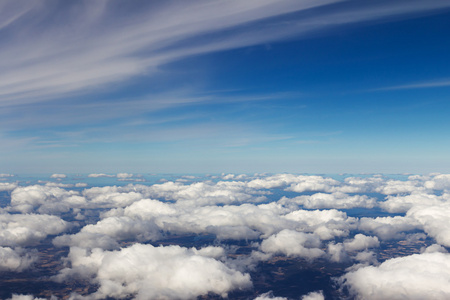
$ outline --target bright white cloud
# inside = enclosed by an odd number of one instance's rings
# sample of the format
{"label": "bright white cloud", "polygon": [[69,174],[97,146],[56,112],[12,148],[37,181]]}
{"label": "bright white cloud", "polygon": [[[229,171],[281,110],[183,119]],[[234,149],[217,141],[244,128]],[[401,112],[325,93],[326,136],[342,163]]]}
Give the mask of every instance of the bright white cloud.
{"label": "bright white cloud", "polygon": [[366,236],[362,234],[356,234],[352,240],[348,240],[344,241],[344,247],[346,251],[358,251],[370,248],[379,247],[380,243],[377,237]]}
{"label": "bright white cloud", "polygon": [[298,210],[290,213],[284,216],[285,219],[296,221],[299,223],[298,229],[302,231],[312,232],[319,236],[323,240],[329,240],[338,237],[344,237],[348,235],[351,230],[356,228],[356,219],[347,217],[346,213],[333,209],[331,210],[316,210],[312,211],[302,210]]}
{"label": "bright white cloud", "polygon": [[63,174],[53,174],[49,177],[55,179],[63,179],[67,177],[67,175]]}
{"label": "bright white cloud", "polygon": [[95,178],[104,177],[111,178],[116,176],[114,175],[110,175],[102,173],[91,173],[93,174],[89,174],[88,177],[91,178]]}
{"label": "bright white cloud", "polygon": [[55,238],[54,244],[60,246],[74,246],[94,248],[99,247],[103,249],[114,249],[119,247],[116,241],[150,241],[160,239],[162,236],[159,229],[155,223],[147,220],[134,219],[124,216],[122,217],[109,217],[99,221],[95,224],[89,224],[82,228],[81,231],[74,235],[65,235]]}
{"label": "bright white cloud", "polygon": [[25,246],[34,245],[49,235],[56,235],[62,233],[70,228],[70,224],[56,216],[47,215],[25,214],[0,214],[0,245],[5,246]]}
{"label": "bright white cloud", "polygon": [[430,189],[437,190],[450,190],[450,174],[439,174],[434,176],[428,180],[424,183],[425,187]]}
{"label": "bright white cloud", "polygon": [[109,297],[120,298],[132,296],[136,299],[190,299],[210,293],[214,293],[226,297],[229,291],[251,288],[252,284],[249,275],[229,268],[225,264],[210,257],[211,250],[207,249],[184,248],[179,246],[155,247],[149,245],[135,244],[133,246],[112,252],[95,249],[91,252],[80,248],[72,248],[69,257],[72,268],[63,269],[57,279],[61,281],[72,277],[93,278],[99,285],[98,290],[93,294],[93,298],[104,298]]}
{"label": "bright white cloud", "polygon": [[288,300],[288,298],[282,297],[278,297],[274,296],[272,291],[269,291],[269,292],[262,294],[256,297],[254,300],[284,300]]}
{"label": "bright white cloud", "polygon": [[[418,263],[432,254],[448,254],[444,247],[450,247],[449,199],[444,176],[437,174],[409,177],[405,184],[378,176],[362,179],[354,178],[337,182],[317,175],[309,179],[303,176],[283,174],[279,175],[255,177],[234,181],[236,176],[223,175],[216,178],[217,182],[186,177],[186,183],[172,181],[154,185],[134,184],[86,188],[82,192],[46,185],[15,186],[11,194],[11,205],[5,207],[0,217],[0,269],[8,271],[21,271],[31,267],[37,258],[35,252],[18,248],[37,245],[48,236],[57,235],[53,240],[54,246],[71,246],[67,267],[57,276],[58,280],[87,280],[99,284],[99,290],[90,297],[191,298],[211,292],[224,295],[231,291],[251,287],[250,278],[245,272],[256,271],[262,261],[266,263],[275,255],[312,260],[320,257],[337,263],[354,264],[347,269],[346,282],[351,291],[365,299],[378,298],[359,290],[366,287],[375,295],[390,296],[377,290],[386,286],[387,291],[390,287],[381,280],[370,283],[355,278],[363,276],[400,276],[394,267],[386,267],[389,260],[380,265],[377,259],[380,243],[390,239],[426,238],[426,234],[435,240],[437,244],[422,247],[420,259],[404,257],[408,263]],[[215,235],[218,243],[224,243],[223,247],[206,247],[199,250],[179,247],[155,247],[136,243],[163,241],[167,235]],[[276,187],[278,191],[304,184],[310,188],[320,187],[323,191],[310,195],[300,195],[291,199],[285,197],[268,203],[258,204],[272,196],[270,187]],[[391,212],[406,212],[405,216],[351,218],[340,209],[377,206]],[[194,264],[198,269],[196,274],[203,287],[171,275],[190,271]],[[382,201],[361,194],[351,195],[344,193],[345,189],[388,194]],[[227,240],[248,240],[249,253],[239,254],[237,246],[227,245]],[[77,219],[74,224],[82,224],[79,230],[65,234],[73,225],[50,213]],[[154,267],[152,271],[141,265],[131,272],[124,267],[129,258],[133,266],[139,261]],[[165,280],[155,282],[150,291],[145,282],[154,280],[157,272]],[[277,299],[271,294],[261,294],[260,299]],[[426,270],[436,277],[440,270],[431,268]],[[220,284],[209,282],[206,277],[219,279]],[[333,209],[306,210],[317,207]],[[146,255],[160,262],[150,262]],[[399,270],[405,266],[406,262],[400,264]],[[228,181],[219,181],[228,176]],[[309,296],[321,297],[316,293]]]}
{"label": "bright white cloud", "polygon": [[40,213],[55,214],[69,211],[70,209],[87,206],[85,198],[80,196],[78,192],[74,191],[68,191],[58,187],[35,185],[32,186],[18,187],[11,193],[11,211],[18,211],[24,213],[30,213],[36,211],[40,212]]}
{"label": "bright white cloud", "polygon": [[287,204],[291,202],[301,205],[305,208],[312,209],[334,208],[337,209],[347,209],[356,207],[373,208],[376,203],[376,199],[369,197],[365,195],[350,195],[340,192],[336,192],[331,194],[323,193],[318,193],[311,195],[305,195],[296,197],[291,199],[284,197],[280,200],[280,203]]}
{"label": "bright white cloud", "polygon": [[431,206],[423,205],[419,205],[415,206],[408,211],[406,215],[420,223],[423,227],[425,232],[443,246],[450,247],[450,203],[445,203],[438,205]]}
{"label": "bright white cloud", "polygon": [[343,276],[342,280],[352,293],[361,299],[448,299],[450,296],[450,263],[450,255],[437,252],[435,253],[429,253],[419,254],[391,259],[386,261],[377,267],[373,266],[364,267]]}
{"label": "bright white cloud", "polygon": [[[160,203],[153,200],[145,200],[142,202],[138,202],[123,210],[112,211],[110,215],[125,215],[137,220],[145,220],[153,222],[164,231],[175,233],[194,233],[198,234],[205,233],[213,233],[220,239],[255,239],[259,237],[266,237],[285,228],[296,228],[296,223],[280,217],[277,208],[285,213],[287,212],[276,205],[262,205],[244,204],[237,206],[230,205],[222,206],[187,207],[184,205]],[[140,210],[141,207],[147,204],[151,205],[146,209]]]}
{"label": "bright white cloud", "polygon": [[[32,295],[31,295],[13,294],[11,299],[10,297],[8,300],[48,300],[48,299],[35,297]],[[49,299],[51,300],[56,300],[58,299],[54,296],[53,296]]]}
{"label": "bright white cloud", "polygon": [[318,291],[316,292],[312,292],[306,295],[302,296],[301,300],[325,300],[324,296],[322,291]]}
{"label": "bright white cloud", "polygon": [[133,174],[125,173],[119,173],[115,176],[117,176],[117,178],[121,179],[125,179],[133,177]]}
{"label": "bright white cloud", "polygon": [[445,248],[440,245],[436,244],[434,244],[429,246],[425,248],[423,248],[421,249],[421,253],[433,253],[435,252],[448,253],[448,252]]}
{"label": "bright white cloud", "polygon": [[413,193],[408,195],[404,195],[388,196],[385,201],[380,203],[379,206],[383,209],[391,213],[405,213],[414,206],[419,205],[424,205],[428,206],[437,205],[450,200],[450,194],[444,194],[439,196],[434,194],[422,193]]}
{"label": "bright white cloud", "polygon": [[319,237],[313,234],[306,234],[306,233],[289,230],[284,230],[268,238],[261,243],[261,250],[267,253],[283,254],[289,257],[300,257],[312,260],[322,256],[326,253],[320,249],[321,241]]}

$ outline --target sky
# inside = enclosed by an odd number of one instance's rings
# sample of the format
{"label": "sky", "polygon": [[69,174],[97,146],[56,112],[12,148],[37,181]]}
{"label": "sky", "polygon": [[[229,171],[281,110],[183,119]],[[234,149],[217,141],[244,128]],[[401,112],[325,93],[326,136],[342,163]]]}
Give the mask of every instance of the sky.
{"label": "sky", "polygon": [[335,173],[348,172],[420,173],[447,172],[450,168],[450,118],[450,70],[450,2],[434,0],[360,1],[313,0],[291,1],[260,0],[236,1],[11,1],[0,2],[0,168],[3,173],[80,172],[172,172],[176,173],[253,172]]}

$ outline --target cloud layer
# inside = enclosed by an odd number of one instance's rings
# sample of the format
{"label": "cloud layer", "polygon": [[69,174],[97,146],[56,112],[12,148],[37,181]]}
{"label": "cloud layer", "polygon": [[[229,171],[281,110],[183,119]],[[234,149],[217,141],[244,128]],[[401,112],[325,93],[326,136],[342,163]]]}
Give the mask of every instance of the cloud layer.
{"label": "cloud layer", "polygon": [[[265,290],[252,291],[254,277],[262,266],[276,266],[279,261],[294,262],[307,266],[341,266],[339,285],[355,297],[370,299],[423,296],[428,293],[444,299],[449,293],[442,285],[447,275],[437,262],[444,264],[448,258],[449,237],[449,177],[441,174],[397,177],[375,176],[337,178],[287,174],[190,177],[176,177],[171,181],[151,183],[143,175],[141,183],[120,182],[116,179],[135,177],[128,174],[106,178],[122,185],[75,187],[75,184],[55,187],[42,180],[40,184],[25,184],[13,177],[7,177],[6,183],[15,181],[12,190],[3,191],[8,199],[0,210],[0,272],[27,272],[43,264],[40,249],[54,249],[46,251],[68,251],[60,271],[55,270],[52,278],[61,284],[91,282],[96,286],[88,292],[77,291],[73,299],[89,299],[134,297],[138,299],[191,299],[202,295],[240,293],[264,299],[286,298]],[[312,290],[295,296],[323,300],[323,293]],[[424,273],[413,270],[426,270],[428,276],[439,280],[425,280]],[[56,180],[65,185],[68,177],[57,176]],[[89,177],[78,180],[89,181]]]}

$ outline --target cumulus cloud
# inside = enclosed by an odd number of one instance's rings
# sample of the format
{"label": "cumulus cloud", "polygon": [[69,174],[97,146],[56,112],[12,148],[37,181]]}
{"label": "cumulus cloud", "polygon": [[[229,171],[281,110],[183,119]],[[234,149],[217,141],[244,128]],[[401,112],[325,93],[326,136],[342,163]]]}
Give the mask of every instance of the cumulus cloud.
{"label": "cumulus cloud", "polygon": [[301,300],[323,300],[325,299],[322,291],[316,291],[318,292],[313,292],[309,293],[306,295],[302,296]]}
{"label": "cumulus cloud", "polygon": [[383,183],[383,185],[375,189],[375,191],[385,195],[400,194],[416,192],[419,192],[425,190],[424,186],[423,188],[423,183],[419,181],[407,181],[395,180],[391,179]]}
{"label": "cumulus cloud", "polygon": [[151,187],[146,189],[146,195],[150,197],[174,200],[185,205],[190,206],[225,204],[232,204],[248,202],[261,202],[268,199],[263,195],[268,192],[265,192],[256,190],[244,182],[234,181],[220,181],[216,183],[209,181],[202,182],[196,182],[189,185],[184,185],[180,183],[168,182],[161,184],[156,184]]}
{"label": "cumulus cloud", "polygon": [[[235,175],[225,174],[214,179],[190,178],[185,182],[168,181],[161,184],[134,184],[85,188],[81,191],[47,185],[22,186],[20,181],[11,193],[11,203],[2,209],[0,216],[0,242],[3,270],[20,271],[32,267],[37,255],[20,247],[35,246],[48,236],[54,236],[53,245],[71,247],[66,266],[55,279],[89,281],[99,289],[87,298],[126,297],[167,299],[180,298],[192,298],[213,293],[223,296],[234,290],[249,288],[251,284],[247,271],[258,272],[259,264],[270,262],[274,255],[283,255],[287,257],[344,263],[348,277],[342,279],[353,294],[364,299],[373,297],[358,290],[360,283],[356,278],[365,275],[362,270],[390,274],[381,265],[376,258],[385,257],[386,251],[380,256],[380,242],[393,239],[402,239],[412,242],[416,239],[434,238],[436,244],[429,246],[429,239],[416,244],[415,252],[422,246],[421,255],[447,254],[450,210],[444,175],[436,174],[410,177],[404,180],[407,184],[381,176],[363,178],[353,177],[338,181],[327,177],[313,176],[309,180],[303,176],[285,174],[256,176],[237,179]],[[155,247],[144,243],[172,243],[173,239],[164,241],[168,237],[182,238],[186,241],[196,235],[207,235],[207,240],[194,238],[197,247],[215,244],[223,247],[186,248],[175,246]],[[276,195],[295,186],[309,189],[308,194],[314,189],[323,189],[318,193],[277,200]],[[401,216],[376,216],[378,209],[370,213],[371,217],[359,215],[358,207],[369,208],[378,206],[389,212],[407,213]],[[191,282],[184,283],[184,277],[173,274],[190,273],[194,265],[198,268],[196,275],[203,288]],[[349,194],[343,190],[359,190],[375,195]],[[78,219],[79,229],[61,218]],[[378,283],[373,282],[374,298],[378,297]],[[268,293],[257,296],[263,299],[277,299]],[[146,286],[147,281],[155,281],[151,287]],[[131,262],[132,270],[124,266]],[[143,265],[133,268],[139,261]],[[440,185],[428,183],[440,181]],[[85,297],[78,294],[74,299]],[[337,209],[348,209],[347,213]],[[321,297],[316,293],[309,296]],[[69,228],[77,229],[68,233]]]}
{"label": "cumulus cloud", "polygon": [[379,238],[370,236],[366,236],[362,234],[356,234],[353,239],[344,241],[344,247],[346,251],[357,251],[364,250],[370,248],[379,247],[380,244],[378,239]]}
{"label": "cumulus cloud", "polygon": [[[143,199],[123,209],[115,209],[103,214],[103,218],[115,218],[117,224],[115,228],[123,223],[129,224],[129,228],[135,229],[135,235],[140,234],[144,236],[152,233],[156,234],[155,230],[149,230],[156,225],[161,231],[179,234],[194,234],[210,233],[215,234],[218,239],[256,239],[260,237],[267,237],[285,228],[296,228],[298,222],[287,220],[279,215],[290,211],[274,203],[257,205],[250,204],[217,206],[207,206],[193,207],[169,203],[148,199]],[[88,225],[92,229],[100,229],[99,225]],[[81,231],[85,231],[86,226]],[[109,222],[112,224],[116,222]]]}
{"label": "cumulus cloud", "polygon": [[425,181],[424,186],[429,189],[436,190],[444,190],[449,191],[450,189],[450,174],[436,174],[436,175],[432,177]]}
{"label": "cumulus cloud", "polygon": [[306,195],[300,196],[293,198],[288,198],[284,197],[280,199],[280,203],[286,204],[295,203],[301,205],[305,208],[312,209],[330,208],[341,209],[346,209],[358,207],[373,208],[376,204],[376,199],[369,197],[365,195],[350,195],[340,192],[336,192],[331,194],[323,193],[318,193],[311,195]]}
{"label": "cumulus cloud", "polygon": [[383,209],[391,213],[405,213],[414,206],[419,205],[424,205],[428,206],[437,205],[441,204],[450,200],[450,195],[446,193],[442,195],[438,195],[425,193],[413,193],[408,195],[404,195],[388,196],[385,201],[380,203],[379,206]]}
{"label": "cumulus cloud", "polygon": [[109,217],[99,221],[95,224],[90,224],[85,226],[77,233],[73,235],[67,235],[59,236],[54,239],[54,244],[58,246],[76,246],[90,248],[115,249],[119,247],[118,241],[150,241],[159,239],[162,237],[160,230],[154,222],[147,220],[132,219],[132,218],[125,216],[120,217]]}
{"label": "cumulus cloud", "polygon": [[[35,297],[32,295],[27,295],[17,294],[13,294],[11,299],[10,297],[8,300],[46,300],[48,299]],[[53,296],[49,299],[52,300],[56,300],[58,299],[54,296]]]}
{"label": "cumulus cloud", "polygon": [[[342,243],[336,243],[332,242],[327,245],[327,251],[330,261],[335,262],[347,262],[352,259],[361,262],[376,263],[377,261],[374,253],[367,251],[367,249],[379,247],[380,243],[377,237],[372,237],[361,234],[357,234],[351,239],[347,239]],[[359,252],[361,250],[365,251]]]}
{"label": "cumulus cloud", "polygon": [[28,252],[20,248],[0,247],[0,271],[21,272],[31,267],[31,266],[38,258],[36,251]]}
{"label": "cumulus cloud", "polygon": [[445,248],[440,245],[436,244],[434,244],[425,248],[425,247],[421,249],[421,253],[433,253],[435,252],[448,253],[448,252]]}
{"label": "cumulus cloud", "polygon": [[443,203],[443,204],[431,206],[421,205],[417,205],[412,208],[407,212],[406,216],[415,220],[421,224],[425,232],[443,246],[450,247],[450,221],[449,217],[450,211],[450,203]]}
{"label": "cumulus cloud", "polygon": [[13,177],[15,176],[13,174],[1,173],[0,174],[0,178],[4,178]]}
{"label": "cumulus cloud", "polygon": [[382,217],[370,218],[364,217],[359,220],[358,229],[365,232],[370,233],[375,235],[382,240],[400,239],[405,237],[405,233],[414,231],[422,229],[422,225],[418,221],[413,218],[407,216],[407,217],[396,216],[394,217]]}
{"label": "cumulus cloud", "polygon": [[334,188],[339,186],[341,183],[338,181],[331,178],[325,178],[321,176],[293,175],[294,174],[278,174],[262,178],[258,178],[251,180],[248,184],[249,187],[261,189],[268,189],[286,187],[285,189],[288,191],[293,191],[301,193],[308,191],[322,191],[329,192],[335,190]]}
{"label": "cumulus cloud", "polygon": [[117,176],[117,178],[121,179],[125,179],[133,177],[133,174],[125,173],[119,173],[115,176]]}
{"label": "cumulus cloud", "polygon": [[104,298],[108,297],[121,298],[131,296],[136,299],[190,299],[211,293],[226,297],[230,291],[250,288],[252,284],[249,275],[229,268],[221,262],[210,257],[212,250],[208,249],[183,248],[178,246],[156,247],[150,245],[134,244],[133,246],[116,251],[104,251],[100,249],[89,251],[79,248],[72,248],[69,257],[71,264],[71,268],[63,269],[56,279],[62,281],[73,277],[92,278],[99,286],[98,290],[93,294],[93,298]]}
{"label": "cumulus cloud", "polygon": [[111,178],[116,176],[114,175],[110,175],[102,173],[91,173],[93,174],[89,174],[88,177],[91,178],[95,178],[104,177]]}
{"label": "cumulus cloud", "polygon": [[0,182],[0,191],[11,191],[18,187],[17,183]]}
{"label": "cumulus cloud", "polygon": [[308,234],[301,232],[294,231],[286,229],[268,238],[261,243],[261,250],[267,253],[272,253],[276,254],[280,253],[290,257],[300,257],[308,259],[314,259],[322,256],[326,253],[319,248],[321,245],[321,241],[319,237],[313,234]]}
{"label": "cumulus cloud", "polygon": [[329,240],[338,237],[344,237],[348,235],[351,230],[356,228],[356,219],[348,217],[346,213],[333,209],[329,210],[317,210],[311,211],[303,210],[299,210],[289,213],[283,217],[287,219],[299,222],[299,230],[308,232],[312,232],[319,236],[323,240]]}
{"label": "cumulus cloud", "polygon": [[63,174],[53,174],[49,177],[55,179],[63,179],[67,177],[67,175]]}
{"label": "cumulus cloud", "polygon": [[244,180],[248,178],[249,176],[245,174],[236,175],[234,174],[225,174],[223,173],[221,177],[223,181],[224,180]]}
{"label": "cumulus cloud", "polygon": [[298,176],[297,178],[299,182],[291,184],[290,186],[285,189],[288,191],[292,191],[300,193],[310,191],[317,191],[332,192],[336,186],[340,186],[340,182],[331,178],[324,178],[320,176]]}
{"label": "cumulus cloud", "polygon": [[90,206],[99,208],[120,207],[124,207],[129,205],[136,201],[140,200],[144,198],[144,196],[131,187],[127,189],[114,186],[106,186],[104,187],[95,187],[83,190],[82,194],[87,200]]}
{"label": "cumulus cloud", "polygon": [[[350,230],[356,228],[356,219],[347,217],[345,213],[334,210],[313,211],[299,210],[293,210],[275,202],[257,205],[252,204],[213,206],[187,206],[181,202],[170,203],[149,199],[142,199],[122,208],[116,208],[101,214],[102,219],[96,224],[87,225],[76,235],[59,237],[55,239],[55,244],[75,246],[80,242],[91,247],[96,247],[97,242],[117,248],[117,244],[110,242],[131,239],[139,241],[156,240],[162,237],[160,232],[169,232],[173,234],[213,234],[220,240],[237,240],[266,238],[285,229],[308,233],[314,233],[322,239],[330,239],[336,236],[346,237]],[[98,239],[99,235],[104,235],[103,239]]]}
{"label": "cumulus cloud", "polygon": [[341,282],[349,288],[350,292],[359,298],[364,299],[448,299],[450,296],[450,263],[450,255],[442,253],[437,252],[433,253],[425,253],[391,259],[386,261],[378,266],[367,266],[346,274],[341,278]]}
{"label": "cumulus cloud", "polygon": [[68,230],[71,226],[69,223],[56,216],[48,215],[24,214],[0,214],[0,245],[7,246],[25,246],[34,245],[49,235],[56,235]]}
{"label": "cumulus cloud", "polygon": [[338,243],[330,242],[327,246],[327,252],[329,256],[329,260],[333,262],[344,262],[349,260],[349,256],[348,255],[345,251],[344,247],[342,243]]}
{"label": "cumulus cloud", "polygon": [[86,201],[84,197],[80,196],[78,192],[74,191],[68,191],[58,187],[35,185],[30,186],[19,187],[12,191],[11,196],[11,211],[18,211],[24,213],[30,213],[35,211],[46,214],[55,214],[68,211],[74,208],[85,207]]}
{"label": "cumulus cloud", "polygon": [[268,299],[275,300],[288,300],[288,298],[282,297],[276,297],[274,296],[272,291],[270,291],[265,293],[264,293],[256,297],[254,300],[270,300]]}

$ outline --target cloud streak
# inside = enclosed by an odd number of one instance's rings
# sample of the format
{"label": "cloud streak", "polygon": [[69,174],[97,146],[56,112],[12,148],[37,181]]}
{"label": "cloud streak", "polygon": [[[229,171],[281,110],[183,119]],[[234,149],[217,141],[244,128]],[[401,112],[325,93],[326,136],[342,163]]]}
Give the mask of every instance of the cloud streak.
{"label": "cloud streak", "polygon": [[[29,6],[5,2],[0,25],[3,35],[0,57],[3,72],[0,76],[0,105],[5,106],[44,101],[64,96],[94,91],[112,83],[123,82],[135,76],[150,76],[158,72],[160,66],[189,56],[277,41],[340,25],[394,17],[407,17],[414,13],[421,13],[450,6],[442,1],[399,1],[394,4],[384,1],[368,5],[352,1],[344,5],[341,1],[331,0],[309,1],[263,1],[230,2],[224,1],[208,2],[204,1],[141,3],[135,7],[114,1],[85,1],[74,3],[57,3],[50,1],[35,1]],[[277,16],[298,13],[296,17],[288,18],[288,22],[278,20]],[[317,14],[312,17],[300,13],[317,8]],[[335,9],[331,12],[326,8],[331,5]]]}

